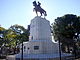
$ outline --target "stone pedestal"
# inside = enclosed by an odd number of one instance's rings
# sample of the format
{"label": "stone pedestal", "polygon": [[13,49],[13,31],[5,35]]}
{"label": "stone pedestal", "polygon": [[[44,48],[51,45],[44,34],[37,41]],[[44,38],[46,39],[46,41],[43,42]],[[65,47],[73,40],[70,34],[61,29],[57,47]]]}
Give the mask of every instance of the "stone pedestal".
{"label": "stone pedestal", "polygon": [[29,41],[26,43],[24,43],[24,48],[25,46],[24,53],[29,54],[55,54],[59,52],[58,43],[53,43],[51,37],[51,33],[50,22],[44,18],[37,16],[31,20],[30,28],[30,32]]}
{"label": "stone pedestal", "polygon": [[50,22],[44,18],[42,18],[38,16],[36,17],[35,18],[31,20],[30,29],[30,40],[51,40],[51,33],[50,26]]}

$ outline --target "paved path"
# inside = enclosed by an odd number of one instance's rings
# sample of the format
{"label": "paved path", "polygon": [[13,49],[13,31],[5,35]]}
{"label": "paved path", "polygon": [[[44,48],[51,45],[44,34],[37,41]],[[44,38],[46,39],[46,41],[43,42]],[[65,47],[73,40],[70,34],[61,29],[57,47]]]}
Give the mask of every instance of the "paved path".
{"label": "paved path", "polygon": [[80,60],[80,59],[76,59],[76,60]]}
{"label": "paved path", "polygon": [[1,60],[7,60],[5,59],[0,59]]}
{"label": "paved path", "polygon": [[15,60],[15,55],[8,55],[6,59],[11,60]]}
{"label": "paved path", "polygon": [[4,60],[8,59],[9,60],[15,60],[14,57],[15,59],[15,55],[8,55],[6,58],[6,59],[0,59],[0,60]]}

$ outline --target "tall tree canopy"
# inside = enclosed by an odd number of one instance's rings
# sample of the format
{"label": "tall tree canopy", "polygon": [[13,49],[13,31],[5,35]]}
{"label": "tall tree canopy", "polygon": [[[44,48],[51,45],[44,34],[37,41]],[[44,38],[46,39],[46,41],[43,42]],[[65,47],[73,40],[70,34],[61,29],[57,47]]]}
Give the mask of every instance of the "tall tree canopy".
{"label": "tall tree canopy", "polygon": [[80,33],[80,17],[76,17],[78,16],[71,14],[67,14],[61,17],[56,17],[58,18],[54,20],[56,21],[52,24],[53,34],[55,40],[59,40],[57,39],[60,38],[60,42],[62,42],[62,44],[72,45],[73,41],[73,37],[74,38],[76,34],[77,37]]}
{"label": "tall tree canopy", "polygon": [[4,42],[4,38],[3,40],[4,36],[4,32],[6,29],[2,27],[0,27],[0,46],[2,46]]}
{"label": "tall tree canopy", "polygon": [[[16,24],[17,25],[10,26],[12,27],[8,28],[15,32],[16,35],[18,35],[14,38],[17,39],[17,42],[21,42],[23,39],[23,43],[24,42],[29,40],[29,30],[24,28],[24,27]],[[21,39],[22,39],[22,40],[21,41]]]}
{"label": "tall tree canopy", "polygon": [[[25,29],[24,27],[16,24],[7,29],[6,29],[0,26],[0,48],[1,49],[0,52],[4,51],[6,55],[7,53],[12,53],[13,52],[15,53],[15,51],[19,52],[18,48],[19,49],[19,47],[18,47],[20,43],[25,42],[29,40],[29,29]],[[16,50],[15,49],[16,49]],[[18,50],[18,51],[17,50]],[[7,52],[6,51],[7,51]]]}
{"label": "tall tree canopy", "polygon": [[11,28],[6,29],[2,27],[0,27],[0,46],[4,45],[3,44],[10,47],[15,47],[16,45],[21,43],[22,40],[24,42],[29,40],[29,30],[24,28],[24,27],[16,24],[10,27]]}

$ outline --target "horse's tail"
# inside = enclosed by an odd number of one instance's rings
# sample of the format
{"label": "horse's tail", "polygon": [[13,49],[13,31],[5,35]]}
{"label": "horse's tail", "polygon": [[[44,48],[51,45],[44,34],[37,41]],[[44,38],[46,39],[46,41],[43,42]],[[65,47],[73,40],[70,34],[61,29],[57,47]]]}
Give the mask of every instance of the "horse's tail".
{"label": "horse's tail", "polygon": [[47,16],[47,14],[45,10],[44,12],[44,16]]}

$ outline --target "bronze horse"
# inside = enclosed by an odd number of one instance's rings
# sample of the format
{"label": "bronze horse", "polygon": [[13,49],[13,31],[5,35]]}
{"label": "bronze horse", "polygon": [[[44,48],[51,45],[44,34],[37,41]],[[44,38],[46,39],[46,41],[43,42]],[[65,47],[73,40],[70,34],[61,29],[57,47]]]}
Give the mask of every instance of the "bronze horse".
{"label": "bronze horse", "polygon": [[35,11],[38,17],[38,13],[36,12],[40,12],[41,16],[42,16],[43,13],[45,17],[46,15],[47,17],[46,11],[43,9],[42,9],[40,5],[42,4],[38,2],[38,6],[35,0],[33,3],[33,6],[36,8],[33,8],[33,11]]}

